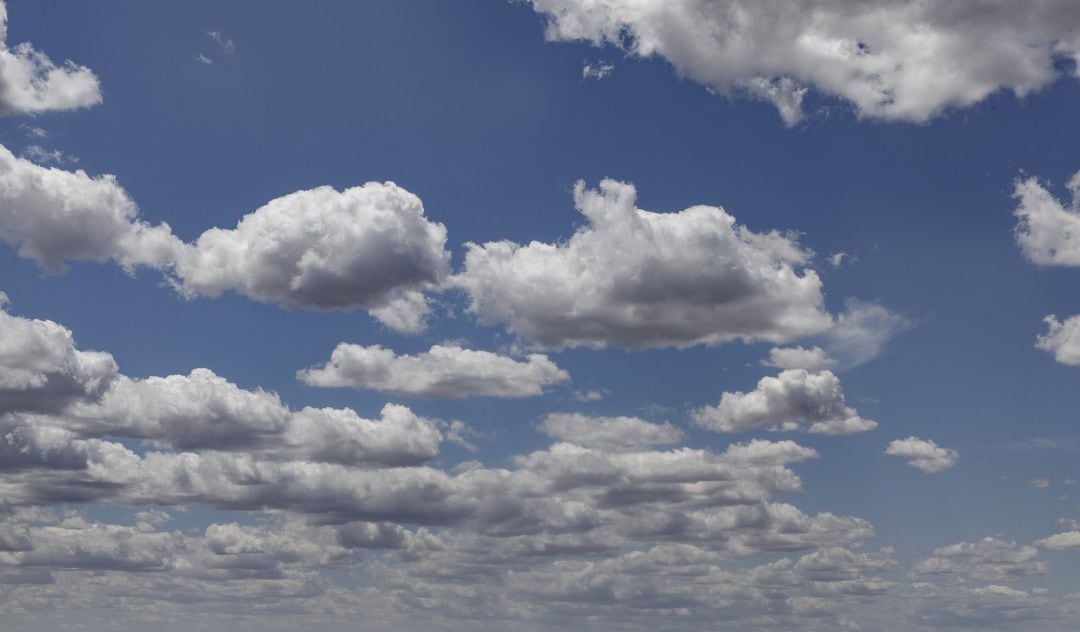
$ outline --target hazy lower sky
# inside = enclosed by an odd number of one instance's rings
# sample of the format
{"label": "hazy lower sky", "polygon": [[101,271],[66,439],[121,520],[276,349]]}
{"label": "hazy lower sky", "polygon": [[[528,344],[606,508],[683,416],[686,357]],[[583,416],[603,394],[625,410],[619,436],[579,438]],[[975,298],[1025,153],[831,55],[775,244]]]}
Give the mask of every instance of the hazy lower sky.
{"label": "hazy lower sky", "polygon": [[1080,6],[1071,0],[920,2],[912,0],[615,0],[280,2],[9,1],[0,5],[0,520],[0,616],[4,630],[793,630],[1075,630],[1080,622],[1080,293]]}

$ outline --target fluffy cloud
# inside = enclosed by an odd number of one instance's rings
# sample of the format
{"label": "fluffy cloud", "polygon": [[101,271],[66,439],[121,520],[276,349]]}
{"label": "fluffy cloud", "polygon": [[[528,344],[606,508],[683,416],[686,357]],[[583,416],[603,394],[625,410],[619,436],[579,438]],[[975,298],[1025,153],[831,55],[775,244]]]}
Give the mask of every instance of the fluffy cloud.
{"label": "fluffy cloud", "polygon": [[166,224],[151,226],[139,219],[137,206],[111,175],[92,178],[81,170],[71,172],[56,168],[42,167],[12,154],[7,148],[0,146],[0,238],[17,248],[19,255],[32,260],[49,272],[62,272],[66,261],[92,260],[97,261],[115,260],[129,270],[135,266],[161,267],[176,259],[184,247]]}
{"label": "fluffy cloud", "polygon": [[1055,315],[1050,315],[1043,319],[1049,328],[1046,334],[1038,336],[1035,344],[1036,348],[1052,353],[1058,363],[1071,366],[1080,366],[1080,316],[1071,316],[1060,322]]}
{"label": "fluffy cloud", "polygon": [[26,319],[9,314],[4,309],[5,296],[0,293],[0,414],[17,411],[43,412],[59,410],[75,401],[100,397],[117,375],[117,367],[111,355],[100,352],[78,350],[70,330],[52,321]]}
{"label": "fluffy cloud", "polygon": [[396,355],[393,351],[377,345],[369,346],[341,343],[333,351],[329,362],[322,367],[308,369],[298,372],[299,379],[312,386],[369,389],[407,395],[437,398],[458,398],[477,396],[516,398],[541,395],[544,387],[568,381],[570,375],[544,355],[531,353],[524,362],[490,352],[465,349],[456,345],[435,345],[429,351],[415,355]]}
{"label": "fluffy cloud", "polygon": [[804,369],[810,371],[831,368],[836,364],[821,347],[816,346],[809,349],[799,346],[794,347],[775,347],[770,349],[768,358],[762,361],[762,365],[785,369]]}
{"label": "fluffy cloud", "polygon": [[1039,547],[1054,550],[1071,550],[1080,549],[1080,531],[1074,530],[1055,534],[1043,539],[1036,541],[1034,544]]}
{"label": "fluffy cloud", "polygon": [[540,425],[541,430],[554,438],[581,446],[611,450],[637,449],[648,446],[677,443],[683,439],[683,432],[669,423],[657,424],[633,417],[590,417],[582,414],[566,413],[555,413],[547,416]]}
{"label": "fluffy cloud", "polygon": [[877,422],[861,418],[856,410],[846,405],[839,379],[829,370],[813,372],[802,369],[783,370],[777,377],[766,376],[759,381],[755,390],[750,392],[724,392],[718,406],[706,406],[691,411],[694,422],[705,428],[719,432],[739,432],[761,427],[791,430],[803,428],[812,433],[833,434],[847,434],[871,430],[877,426]]}
{"label": "fluffy cloud", "polygon": [[426,220],[420,198],[390,182],[368,184],[339,191],[327,186],[293,193],[276,199],[242,218],[234,229],[213,228],[203,233],[194,244],[186,244],[176,237],[166,223],[152,226],[139,219],[138,208],[113,176],[89,177],[83,170],[73,172],[35,165],[0,146],[0,238],[51,273],[62,271],[67,260],[116,261],[129,270],[142,266],[163,270],[176,290],[186,297],[217,296],[232,290],[255,300],[313,309],[366,309],[390,328],[410,332],[422,329],[429,307],[422,292],[440,285],[449,269],[445,226]]}
{"label": "fluffy cloud", "polygon": [[1024,580],[1027,576],[1046,573],[1048,569],[1047,563],[1039,558],[1039,552],[1035,547],[1017,544],[1016,542],[987,537],[976,542],[964,542],[940,548],[933,551],[932,556],[916,564],[913,569],[916,573],[946,575],[979,581],[1009,582]]}
{"label": "fluffy cloud", "polygon": [[586,41],[596,46],[612,44],[637,57],[662,56],[676,71],[722,94],[752,96],[773,103],[789,126],[803,118],[802,102],[809,89],[848,101],[860,117],[923,122],[948,109],[974,105],[1000,89],[1024,96],[1049,84],[1062,72],[1057,60],[1080,61],[1080,12],[1070,0],[1049,0],[1022,8],[1004,0],[968,5],[885,0],[857,3],[835,0],[763,5],[749,0],[606,0],[532,0],[533,9],[547,18],[546,38],[556,41]]}
{"label": "fluffy cloud", "polygon": [[697,206],[675,213],[654,213],[636,208],[634,186],[605,179],[597,190],[589,190],[579,181],[574,192],[575,207],[589,220],[567,242],[553,244],[534,242],[524,246],[507,241],[467,245],[465,268],[454,281],[470,294],[470,310],[484,324],[506,323],[512,331],[541,346],[554,348],[615,345],[634,348],[718,344],[733,340],[783,342],[827,330],[832,318],[822,310],[821,280],[813,270],[799,270],[810,258],[791,236],[776,232],[756,233],[735,223],[735,219],[719,207]]}
{"label": "fluffy cloud", "polygon": [[275,199],[241,219],[234,229],[209,229],[174,262],[178,291],[189,296],[216,296],[231,290],[254,299],[296,307],[349,309],[359,307],[386,310],[388,323],[408,330],[427,309],[426,303],[402,291],[430,288],[439,283],[448,270],[449,254],[445,251],[446,227],[426,220],[420,199],[394,183],[370,183],[338,192],[329,186],[297,192]]}
{"label": "fluffy cloud", "polygon": [[955,466],[960,454],[954,450],[940,447],[933,441],[921,439],[912,436],[905,439],[899,439],[891,441],[885,450],[886,454],[908,458],[910,465],[928,474],[935,474]]}
{"label": "fluffy cloud", "polygon": [[1037,178],[1027,178],[1016,183],[1014,196],[1019,202],[1015,215],[1019,220],[1016,230],[1016,238],[1024,255],[1032,262],[1041,266],[1080,266],[1080,171],[1067,182],[1072,199],[1067,209]]}
{"label": "fluffy cloud", "polygon": [[99,82],[92,70],[69,61],[61,66],[54,64],[47,55],[34,49],[28,42],[11,47],[7,46],[7,5],[0,1],[0,116],[23,114],[33,114],[50,111],[75,109],[99,104],[102,100]]}

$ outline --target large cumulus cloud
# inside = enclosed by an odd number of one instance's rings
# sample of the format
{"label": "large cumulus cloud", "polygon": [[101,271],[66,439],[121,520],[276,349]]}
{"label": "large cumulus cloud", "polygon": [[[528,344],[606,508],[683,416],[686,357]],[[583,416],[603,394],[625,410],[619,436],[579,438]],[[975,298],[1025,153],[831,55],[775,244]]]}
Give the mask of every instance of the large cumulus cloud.
{"label": "large cumulus cloud", "polygon": [[511,330],[538,345],[554,348],[615,345],[634,348],[715,344],[733,340],[782,342],[827,330],[832,320],[824,311],[820,279],[814,271],[803,269],[810,256],[791,236],[777,232],[756,233],[741,225],[721,207],[697,206],[675,213],[654,213],[636,208],[636,189],[631,185],[605,179],[595,191],[578,182],[574,191],[575,206],[589,222],[564,243],[533,243],[522,245],[506,241],[467,245],[465,268],[454,280],[470,295],[470,310],[484,324],[506,323]]}
{"label": "large cumulus cloud", "polygon": [[723,94],[751,96],[774,103],[787,125],[802,119],[804,98],[809,89],[847,101],[861,117],[922,123],[948,109],[970,106],[1003,89],[1022,97],[1044,87],[1065,72],[1075,73],[1080,53],[1080,8],[1069,0],[1045,0],[1021,5],[1004,0],[969,3],[938,3],[909,0],[766,2],[739,0],[532,0],[533,9],[547,18],[546,38],[557,41],[585,41],[597,46],[612,44],[637,57],[659,56],[670,62],[677,72]]}

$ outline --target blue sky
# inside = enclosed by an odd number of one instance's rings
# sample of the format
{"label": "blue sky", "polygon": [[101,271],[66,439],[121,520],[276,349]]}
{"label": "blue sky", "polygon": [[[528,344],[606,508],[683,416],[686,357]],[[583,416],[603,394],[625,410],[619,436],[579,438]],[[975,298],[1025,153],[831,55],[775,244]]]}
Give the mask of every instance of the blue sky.
{"label": "blue sky", "polygon": [[[0,580],[0,611],[29,631],[84,617],[102,629],[173,629],[191,615],[186,599],[206,600],[205,623],[216,628],[295,626],[300,619],[331,629],[368,610],[377,629],[527,629],[591,624],[597,629],[678,628],[758,616],[766,627],[894,629],[983,628],[992,620],[1009,629],[1074,629],[1080,556],[1076,417],[1080,332],[1037,347],[1051,313],[1063,321],[1080,310],[1072,251],[1069,179],[1080,167],[1076,50],[1080,14],[1066,2],[1043,2],[1027,22],[995,2],[962,17],[919,13],[907,2],[873,2],[860,23],[836,16],[833,2],[812,2],[825,17],[802,34],[868,44],[869,54],[916,76],[844,74],[859,58],[819,62],[780,41],[790,13],[746,18],[778,61],[736,61],[723,27],[692,29],[740,2],[707,6],[689,0],[635,14],[624,1],[606,5],[614,31],[582,0],[519,2],[212,3],[8,1],[6,52],[27,41],[70,74],[93,73],[84,103],[52,105],[46,87],[34,109],[5,94],[0,142],[13,156],[0,177],[39,183],[26,194],[0,188],[0,289],[9,297],[0,366],[13,377],[31,366],[53,384],[59,380],[22,341],[42,318],[73,332],[75,349],[108,352],[119,368],[111,384],[73,400],[17,385],[47,404],[0,403],[5,425],[19,437],[54,428],[78,454],[103,441],[145,460],[149,454],[265,459],[268,468],[320,462],[319,448],[244,434],[287,407],[348,409],[375,421],[386,403],[403,404],[418,421],[385,432],[437,433],[437,449],[419,462],[412,452],[372,461],[366,434],[343,466],[357,486],[394,487],[379,476],[529,470],[521,455],[547,455],[559,441],[604,459],[639,454],[638,469],[680,447],[721,455],[734,443],[794,441],[819,457],[769,464],[801,479],[801,493],[761,496],[736,507],[791,503],[811,522],[826,513],[867,522],[869,538],[848,523],[784,546],[763,544],[765,535],[712,533],[703,540],[578,531],[587,542],[539,563],[512,552],[486,565],[508,592],[497,605],[480,597],[492,589],[467,573],[483,551],[510,540],[462,542],[463,534],[503,529],[489,513],[426,519],[431,493],[399,498],[409,511],[278,503],[272,486],[256,501],[140,488],[72,503],[64,494],[29,491],[28,476],[54,481],[49,464],[26,465],[0,450],[1,527],[28,534],[29,548],[0,545]],[[251,265],[225,280],[204,281],[234,263],[221,257],[208,264],[190,247],[208,228],[230,229],[274,199],[328,185],[338,191],[390,180],[423,202],[411,226],[445,226],[445,266],[345,309],[314,309],[298,295],[237,289],[275,270]],[[676,241],[605,290],[602,281],[637,254],[632,243],[597,236],[613,259],[599,266],[567,257],[520,277],[466,261],[467,243],[553,244],[571,253],[573,239],[597,226],[575,208],[575,183],[596,191],[606,178],[634,185],[637,205],[706,236],[716,225],[675,213],[704,204],[758,236],[770,233],[802,254],[789,256],[744,238],[719,238],[714,249]],[[494,374],[521,369],[530,354],[542,354],[570,377],[535,383],[533,397],[477,395],[496,376],[445,375],[462,389],[449,398],[413,388],[424,366],[392,388],[374,377],[337,376],[357,388],[324,388],[298,380],[297,371],[326,364],[339,342],[422,355],[435,345],[486,352]],[[112,212],[46,174],[47,169],[114,177],[148,226],[169,225],[178,255],[122,269],[119,252],[84,258],[59,242],[33,224],[68,202],[80,213]],[[844,580],[800,576],[740,597],[752,606],[719,607],[663,570],[618,571],[633,552],[660,552],[686,545],[716,574],[845,554]],[[744,291],[771,301],[741,340],[705,340],[734,330],[721,314],[679,339],[698,312],[743,300],[699,283],[753,275],[759,263],[821,282],[808,299],[793,298],[794,285]],[[575,326],[576,309],[602,319],[611,305],[588,302],[661,292],[656,330],[677,340],[633,349],[612,325],[584,342],[538,340]],[[810,389],[771,398],[757,422],[720,399],[758,391],[785,373],[793,380],[834,379],[842,399]],[[403,331],[368,314],[405,290],[423,292],[430,310],[421,331]],[[557,501],[584,513],[606,511],[602,492],[546,481],[518,521]],[[150,508],[170,515],[146,528],[164,540],[126,558],[108,541]],[[620,436],[675,426],[680,439],[616,448],[579,439],[614,418]],[[673,499],[621,510],[619,522],[727,507],[712,491],[685,507]],[[941,471],[925,472],[885,449],[910,436],[951,454]],[[427,246],[400,242],[394,264],[360,258],[344,279],[389,278]],[[748,86],[758,75],[805,87],[797,117]],[[953,44],[923,54],[883,26],[906,16]],[[847,434],[805,432],[809,423],[846,405],[877,427]],[[185,376],[204,367],[229,383],[178,394],[148,388],[154,376]],[[815,367],[765,366],[771,348],[820,346],[835,362]],[[255,563],[214,557],[255,556],[280,579],[207,579],[213,570]],[[351,209],[357,231],[324,255],[381,244],[364,220],[375,208]],[[354,545],[344,533],[374,525],[409,533],[394,546]],[[249,530],[250,551],[221,553],[212,546],[214,524]],[[786,308],[806,308],[828,322],[799,321],[797,333],[777,335],[771,320]],[[1017,71],[1009,37],[1052,51]],[[544,521],[513,544],[529,547],[569,533]],[[38,242],[69,264],[51,272],[24,249]],[[1049,196],[1030,200],[1030,227],[1018,227],[1022,182]],[[545,418],[575,412],[569,436],[543,432]],[[267,241],[300,210],[286,205],[256,238]],[[862,308],[885,316],[854,331],[837,323]],[[214,443],[214,424],[240,428],[242,448]],[[845,344],[859,335],[882,343],[853,361]],[[113,609],[145,572],[156,589]],[[601,282],[557,294],[565,271]],[[177,399],[219,396],[224,399],[176,413]],[[326,546],[273,559],[290,541]],[[890,99],[859,101],[879,81],[889,85]],[[49,574],[48,589],[23,582],[28,569]],[[579,601],[551,595],[564,584],[583,594]],[[662,472],[642,489],[691,494],[664,487]],[[51,548],[81,551],[82,561],[65,561]],[[608,76],[587,78],[582,67],[606,65]],[[459,495],[507,493],[494,483]],[[703,407],[715,407],[724,422],[701,421]],[[419,544],[421,533],[444,539],[440,548]],[[573,310],[541,315],[547,301]],[[92,572],[101,578],[91,589],[77,585]],[[449,569],[438,582],[424,564]],[[611,494],[639,474],[623,472]],[[468,427],[456,444],[452,419]],[[667,281],[646,287],[655,269]],[[420,438],[385,439],[396,447]]]}

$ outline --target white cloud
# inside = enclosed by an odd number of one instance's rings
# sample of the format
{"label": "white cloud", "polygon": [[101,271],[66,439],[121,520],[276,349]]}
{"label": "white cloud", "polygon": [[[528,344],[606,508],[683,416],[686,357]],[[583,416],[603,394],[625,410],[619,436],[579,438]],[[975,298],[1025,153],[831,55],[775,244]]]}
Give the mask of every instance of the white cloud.
{"label": "white cloud", "polygon": [[11,47],[7,43],[7,5],[0,1],[0,116],[37,113],[60,110],[69,110],[96,105],[102,102],[99,80],[90,69],[69,61],[60,66],[55,65],[47,55],[34,49],[28,42]]}
{"label": "white cloud", "polygon": [[1080,266],[1080,172],[1076,172],[1067,183],[1072,199],[1068,208],[1055,198],[1037,178],[1032,177],[1016,182],[1014,197],[1020,201],[1014,213],[1019,220],[1016,230],[1016,239],[1024,255],[1032,262],[1041,266]]}
{"label": "white cloud", "polygon": [[15,156],[0,145],[0,238],[17,248],[20,256],[33,260],[50,273],[63,271],[66,260],[116,261],[128,268],[139,265],[162,267],[179,256],[182,245],[166,224],[152,226],[138,219],[138,208],[110,174],[91,179],[83,170],[71,172],[55,168],[42,167]]}
{"label": "white cloud", "polygon": [[0,414],[19,411],[55,411],[81,399],[93,400],[101,396],[117,375],[117,365],[109,353],[77,350],[70,330],[52,321],[27,319],[11,315],[3,309],[5,301],[0,301]]}
{"label": "white cloud", "polygon": [[959,455],[957,451],[940,447],[934,441],[921,439],[912,436],[905,439],[897,439],[890,442],[885,451],[886,454],[908,458],[910,465],[928,474],[934,474],[953,467],[959,459]]}
{"label": "white cloud", "polygon": [[608,78],[614,70],[614,65],[601,61],[593,63],[587,62],[582,66],[582,79],[602,80]]}
{"label": "white cloud", "polygon": [[822,348],[816,346],[809,349],[799,346],[794,347],[774,347],[770,349],[768,358],[761,361],[762,365],[785,369],[805,369],[809,371],[831,368],[836,364]]}
{"label": "white cloud", "polygon": [[222,32],[218,30],[207,31],[207,35],[217,43],[226,54],[233,54],[235,51],[235,44],[233,40],[224,36]]}
{"label": "white cloud", "polygon": [[594,417],[573,413],[552,413],[547,416],[540,425],[540,429],[545,433],[559,440],[586,447],[615,451],[642,449],[655,445],[672,444],[681,441],[683,437],[683,432],[669,423],[657,424],[634,417]]}
{"label": "white cloud", "polygon": [[1048,327],[1047,333],[1037,337],[1035,347],[1053,354],[1056,361],[1061,364],[1072,366],[1080,366],[1080,315],[1071,316],[1060,322],[1055,315],[1049,315],[1043,319]]}
{"label": "white cloud", "polygon": [[920,562],[913,567],[914,572],[926,574],[952,575],[979,581],[1020,581],[1031,575],[1042,574],[1048,572],[1048,565],[1039,556],[1039,552],[1035,547],[990,537],[974,542],[962,542],[934,550],[931,557]]}
{"label": "white cloud", "polygon": [[719,432],[739,432],[761,427],[783,430],[804,429],[812,433],[833,434],[849,434],[871,430],[877,426],[877,422],[861,418],[856,410],[846,405],[839,378],[827,370],[812,372],[802,369],[783,370],[777,377],[766,376],[759,381],[755,390],[750,392],[724,392],[718,406],[707,406],[695,409],[691,414],[695,423],[705,428]]}
{"label": "white cloud", "polygon": [[378,345],[369,346],[341,343],[333,351],[329,362],[325,366],[300,371],[297,376],[306,384],[323,387],[347,387],[376,390],[399,394],[437,398],[457,398],[480,396],[516,398],[542,395],[544,387],[568,381],[569,375],[543,354],[530,354],[524,362],[486,351],[469,350],[453,344],[432,346],[429,351],[415,355],[399,355]]}
{"label": "white cloud", "polygon": [[731,340],[783,342],[824,331],[830,326],[830,316],[823,311],[820,279],[813,270],[796,270],[807,263],[810,255],[791,236],[777,232],[757,233],[735,223],[735,219],[719,207],[697,206],[675,213],[652,213],[635,207],[636,191],[632,185],[604,179],[597,190],[589,190],[579,181],[574,192],[575,205],[588,221],[568,241],[552,244],[533,242],[525,246],[507,241],[468,245],[464,270],[454,279],[471,297],[470,309],[482,324],[506,323],[511,330],[538,345],[551,348],[620,346],[634,348],[720,344]]}
{"label": "white cloud", "polygon": [[1048,478],[1037,478],[1029,481],[1029,485],[1034,488],[1039,489],[1044,489],[1049,487],[1051,483]]}
{"label": "white cloud", "polygon": [[1049,0],[1021,8],[1006,0],[994,0],[977,5],[887,0],[854,3],[832,0],[763,5],[749,0],[532,0],[533,9],[547,18],[546,38],[555,41],[587,41],[595,46],[614,45],[637,57],[659,56],[671,63],[677,72],[725,95],[745,94],[772,102],[789,126],[802,119],[802,103],[809,88],[850,103],[860,117],[923,123],[946,110],[974,105],[999,90],[1009,90],[1021,97],[1048,85],[1062,73],[1055,62],[1067,58],[1074,69],[1080,55],[1080,11],[1071,0]]}
{"label": "white cloud", "polygon": [[1054,550],[1073,550],[1080,549],[1080,531],[1074,530],[1055,534],[1037,541],[1034,544],[1039,547]]}
{"label": "white cloud", "polygon": [[845,368],[852,368],[866,363],[882,354],[890,341],[894,336],[910,327],[911,323],[907,318],[888,309],[880,304],[852,299],[847,299],[844,311],[837,315],[832,327],[824,336],[824,344],[830,356]]}
{"label": "white cloud", "polygon": [[30,145],[25,147],[22,153],[23,157],[39,163],[51,163],[58,164],[79,162],[79,158],[57,149],[49,150],[37,145]]}
{"label": "white cloud", "polygon": [[175,259],[176,288],[186,296],[216,296],[231,290],[256,300],[273,302],[292,307],[378,309],[402,298],[402,290],[426,289],[437,285],[448,271],[449,255],[445,250],[446,230],[442,225],[427,221],[420,198],[392,183],[370,183],[338,192],[329,186],[297,192],[275,199],[241,219],[235,229],[210,228]]}
{"label": "white cloud", "polygon": [[179,293],[187,297],[216,296],[231,290],[253,299],[287,306],[320,309],[366,309],[388,326],[407,333],[422,329],[429,309],[422,292],[438,286],[450,270],[444,225],[427,221],[419,198],[392,183],[370,183],[338,192],[329,186],[293,193],[273,200],[240,220],[235,229],[211,228],[190,245],[178,239],[167,224],[152,226],[139,219],[138,208],[112,175],[91,178],[83,170],[73,172],[38,166],[0,147],[0,238],[17,248],[20,256],[31,259],[50,272],[61,272],[67,260],[116,261],[129,270],[142,265],[162,270]]}

